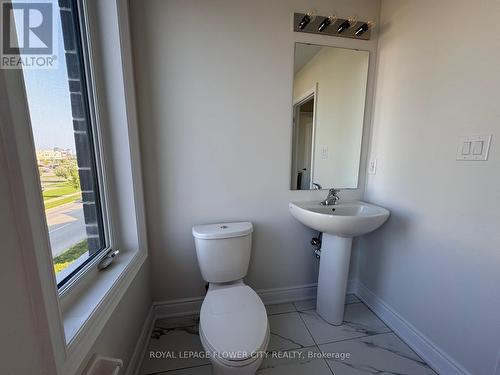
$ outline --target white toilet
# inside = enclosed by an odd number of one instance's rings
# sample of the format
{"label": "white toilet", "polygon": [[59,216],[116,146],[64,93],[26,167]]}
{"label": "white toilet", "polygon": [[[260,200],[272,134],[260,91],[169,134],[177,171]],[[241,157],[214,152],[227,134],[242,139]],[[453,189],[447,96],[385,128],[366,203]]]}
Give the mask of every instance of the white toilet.
{"label": "white toilet", "polygon": [[209,283],[209,289],[201,307],[200,320],[200,338],[205,351],[209,353],[215,375],[254,375],[262,362],[269,340],[269,327],[266,310],[259,296],[249,287],[243,283],[243,278],[246,276],[250,258],[253,227],[249,222],[219,224],[199,225],[193,227],[192,232],[194,237],[198,261],[203,278]]}

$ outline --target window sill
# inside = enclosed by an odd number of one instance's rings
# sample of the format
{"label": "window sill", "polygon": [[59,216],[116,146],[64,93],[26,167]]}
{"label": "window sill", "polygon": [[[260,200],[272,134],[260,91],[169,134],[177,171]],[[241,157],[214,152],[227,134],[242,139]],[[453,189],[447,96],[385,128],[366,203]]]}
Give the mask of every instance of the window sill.
{"label": "window sill", "polygon": [[[146,251],[122,252],[114,261],[110,268],[102,271],[95,270],[95,277],[91,277],[84,287],[77,291],[70,292],[65,303],[66,307],[62,312],[62,319],[67,346],[67,358],[80,355],[85,356],[107,321],[141,267],[147,257]],[[78,363],[75,357],[75,361],[71,360],[70,363]]]}

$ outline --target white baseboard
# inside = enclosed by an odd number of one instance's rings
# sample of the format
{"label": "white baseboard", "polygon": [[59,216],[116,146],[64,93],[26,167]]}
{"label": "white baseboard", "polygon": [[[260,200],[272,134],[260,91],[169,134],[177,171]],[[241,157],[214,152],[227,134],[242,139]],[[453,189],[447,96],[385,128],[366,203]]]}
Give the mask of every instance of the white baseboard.
{"label": "white baseboard", "polygon": [[203,300],[203,297],[195,297],[193,298],[187,298],[175,300],[167,301],[153,302],[153,314],[155,320],[161,318],[189,315],[198,314],[200,311]]}
{"label": "white baseboard", "polygon": [[145,320],[139,337],[135,347],[131,358],[126,370],[125,375],[138,375],[141,367],[142,361],[145,355],[154,325],[155,320],[153,306],[151,306]]}
{"label": "white baseboard", "polygon": [[[302,285],[290,287],[266,289],[256,291],[261,298],[264,304],[268,305],[271,304],[282,303],[310,299],[316,297],[317,284],[305,284],[307,285]],[[194,314],[199,314],[204,297],[196,297],[194,298],[188,298],[169,301],[153,302],[153,308],[154,312],[153,314],[155,319],[169,317],[180,316]]]}
{"label": "white baseboard", "polygon": [[433,342],[396,312],[392,307],[387,304],[359,281],[354,281],[352,286],[356,295],[368,306],[372,309],[375,314],[382,320],[409,346],[420,356],[425,360],[427,364],[440,374],[445,375],[472,375],[453,359],[436,346]]}
{"label": "white baseboard", "polygon": [[[317,283],[289,287],[265,289],[256,291],[265,305],[291,302],[316,298],[317,288]],[[156,319],[160,318],[198,314],[201,308],[204,297],[196,297],[167,301],[153,302],[154,318]],[[355,293],[356,280],[348,280],[347,289],[347,293]]]}
{"label": "white baseboard", "polygon": [[265,289],[256,291],[262,300],[265,305],[269,305],[273,304],[304,300],[315,298],[317,289],[317,284],[305,284],[307,285],[302,285],[290,287],[278,288]]}

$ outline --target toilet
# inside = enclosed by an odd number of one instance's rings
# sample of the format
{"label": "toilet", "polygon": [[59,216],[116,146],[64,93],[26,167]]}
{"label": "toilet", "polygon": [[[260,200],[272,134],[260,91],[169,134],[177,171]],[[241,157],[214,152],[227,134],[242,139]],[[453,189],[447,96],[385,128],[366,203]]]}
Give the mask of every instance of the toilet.
{"label": "toilet", "polygon": [[250,257],[253,227],[251,222],[237,222],[194,226],[192,230],[195,241],[196,251],[199,265],[203,279],[209,282],[209,288],[201,308],[199,333],[202,344],[212,363],[214,375],[253,375],[262,363],[269,340],[269,327],[266,310],[260,298],[253,289],[243,283],[243,279],[247,273]]}

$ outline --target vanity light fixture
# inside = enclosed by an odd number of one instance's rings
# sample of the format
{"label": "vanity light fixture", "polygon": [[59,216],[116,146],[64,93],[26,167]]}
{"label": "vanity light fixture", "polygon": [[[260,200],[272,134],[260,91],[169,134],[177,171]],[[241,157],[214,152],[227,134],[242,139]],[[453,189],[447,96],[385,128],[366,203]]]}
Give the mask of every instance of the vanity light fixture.
{"label": "vanity light fixture", "polygon": [[326,36],[349,38],[363,40],[370,40],[371,36],[371,29],[375,26],[374,22],[361,19],[360,21],[356,16],[348,17],[350,18],[338,16],[334,13],[330,13],[328,16],[318,14],[314,9],[310,9],[307,13],[299,13],[295,12],[293,15],[293,31],[295,32],[315,34]]}
{"label": "vanity light fixture", "polygon": [[329,16],[324,18],[324,19],[319,26],[318,29],[319,32],[323,32],[326,28],[336,21],[337,19],[336,15],[331,15]]}
{"label": "vanity light fixture", "polygon": [[299,23],[298,27],[301,31],[302,30],[314,19],[314,12],[309,12],[305,14]]}
{"label": "vanity light fixture", "polygon": [[356,19],[355,17],[351,17],[340,24],[337,30],[338,35],[339,34],[342,34],[345,30],[349,29],[352,25],[356,23]]}
{"label": "vanity light fixture", "polygon": [[365,23],[364,23],[356,29],[355,33],[355,36],[360,36],[374,26],[374,22],[373,21],[369,21]]}

